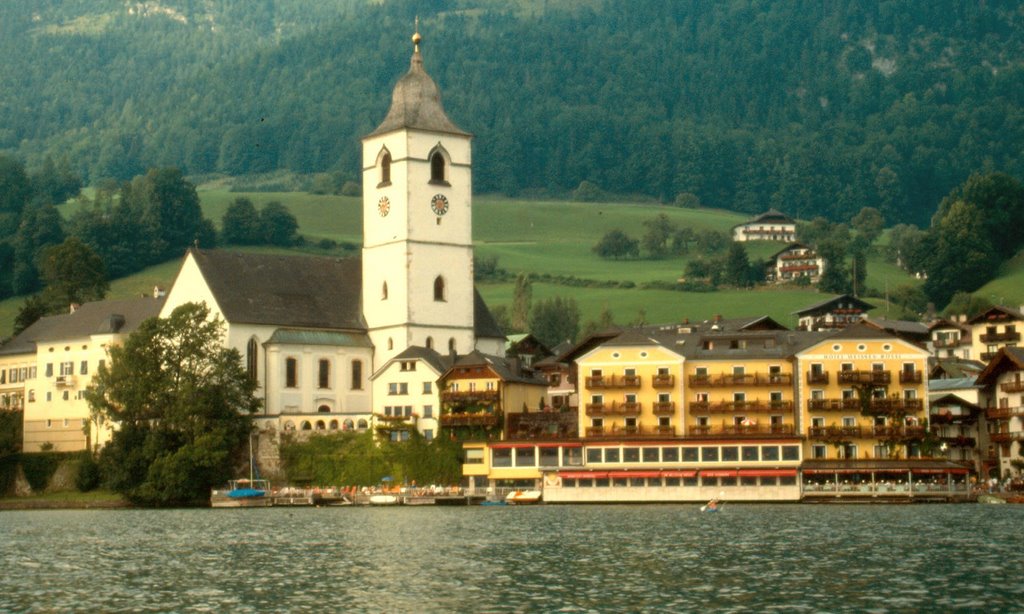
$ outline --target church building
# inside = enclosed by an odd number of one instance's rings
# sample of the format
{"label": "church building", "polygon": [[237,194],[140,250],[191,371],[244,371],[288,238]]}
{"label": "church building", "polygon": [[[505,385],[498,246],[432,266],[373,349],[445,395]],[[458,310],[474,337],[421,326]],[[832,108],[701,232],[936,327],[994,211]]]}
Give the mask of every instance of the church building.
{"label": "church building", "polygon": [[[504,355],[505,336],[473,285],[471,135],[454,124],[444,112],[438,87],[424,69],[417,32],[410,68],[394,87],[390,109],[379,126],[362,139],[363,205],[363,247],[360,259],[254,254],[195,249],[190,250],[168,295],[161,317],[183,303],[203,301],[226,323],[225,344],[238,350],[259,384],[265,405],[256,422],[262,427],[277,430],[361,430],[394,420],[394,407],[413,407],[401,394],[409,394],[408,368],[414,357],[452,357],[476,352]],[[428,388],[418,383],[417,404]]]}

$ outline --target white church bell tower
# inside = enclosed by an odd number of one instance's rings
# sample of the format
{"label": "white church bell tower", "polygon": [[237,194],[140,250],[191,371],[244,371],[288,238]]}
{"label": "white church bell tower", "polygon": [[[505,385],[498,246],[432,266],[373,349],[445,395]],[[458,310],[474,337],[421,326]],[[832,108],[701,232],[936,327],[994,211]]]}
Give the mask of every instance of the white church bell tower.
{"label": "white church bell tower", "polygon": [[410,69],[395,85],[391,106],[383,122],[362,140],[363,198],[362,305],[368,331],[375,348],[374,370],[411,345],[429,347],[444,355],[452,349],[463,355],[474,348],[474,298],[471,199],[471,135],[457,127],[446,115],[441,104],[439,88],[425,71],[420,50],[421,38],[417,30],[412,39],[414,46]]}

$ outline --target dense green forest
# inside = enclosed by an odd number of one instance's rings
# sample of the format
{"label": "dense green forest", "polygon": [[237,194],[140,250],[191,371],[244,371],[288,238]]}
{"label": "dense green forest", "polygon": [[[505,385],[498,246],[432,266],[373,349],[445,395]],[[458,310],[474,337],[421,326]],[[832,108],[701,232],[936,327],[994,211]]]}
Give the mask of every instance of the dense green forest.
{"label": "dense green forest", "polygon": [[31,171],[49,159],[69,161],[88,184],[104,178],[127,180],[155,166],[176,166],[189,175],[220,173],[239,175],[283,169],[301,173],[333,172],[341,179],[358,179],[358,138],[372,130],[386,112],[389,91],[408,63],[413,18],[419,13],[427,69],[442,87],[449,116],[475,135],[474,179],[477,192],[563,196],[587,180],[608,192],[690,203],[753,213],[773,206],[797,217],[847,220],[867,205],[881,210],[887,222],[926,225],[942,198],[974,172],[1002,171],[1023,178],[1024,14],[1018,1],[704,1],[434,0],[430,2],[349,0],[310,2],[299,0],[45,0],[4,3],[0,12],[0,150],[24,160]]}

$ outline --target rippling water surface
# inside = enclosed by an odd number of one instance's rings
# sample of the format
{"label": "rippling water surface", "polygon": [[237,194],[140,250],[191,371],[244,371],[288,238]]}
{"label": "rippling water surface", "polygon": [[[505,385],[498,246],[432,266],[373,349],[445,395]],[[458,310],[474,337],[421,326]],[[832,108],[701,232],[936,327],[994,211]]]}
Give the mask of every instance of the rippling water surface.
{"label": "rippling water surface", "polygon": [[330,508],[219,510],[38,511],[0,513],[0,611],[288,611],[353,609],[367,611],[625,611],[664,610],[799,611],[1024,610],[1024,506],[946,505],[918,506],[728,505],[718,514],[700,514],[696,506],[565,506],[438,508]]}

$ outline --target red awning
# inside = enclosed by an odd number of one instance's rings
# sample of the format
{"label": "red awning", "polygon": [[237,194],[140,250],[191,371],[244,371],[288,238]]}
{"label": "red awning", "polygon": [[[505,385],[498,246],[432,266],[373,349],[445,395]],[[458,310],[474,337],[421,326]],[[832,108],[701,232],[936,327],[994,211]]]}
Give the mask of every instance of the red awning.
{"label": "red awning", "polygon": [[867,474],[880,470],[867,468],[863,469],[850,469],[846,468],[838,469],[818,469],[804,469],[801,471],[805,474],[822,474],[829,475],[838,473],[839,474],[858,474],[856,473]]}
{"label": "red awning", "polygon": [[743,469],[739,470],[739,477],[795,477],[797,474],[797,470],[795,469]]}
{"label": "red awning", "polygon": [[966,468],[912,468],[911,470],[913,474],[965,474],[969,472]]}
{"label": "red awning", "polygon": [[715,478],[726,477],[736,477],[738,472],[735,470],[701,470],[701,477]]}
{"label": "red awning", "polygon": [[649,471],[627,470],[625,471],[615,471],[609,472],[608,476],[612,478],[661,478],[661,471]]}
{"label": "red awning", "polygon": [[696,477],[698,471],[694,470],[668,470],[660,472],[663,477],[682,478],[691,478]]}
{"label": "red awning", "polygon": [[579,479],[602,478],[608,478],[608,472],[575,471],[562,471],[558,473],[558,477],[565,479]]}

